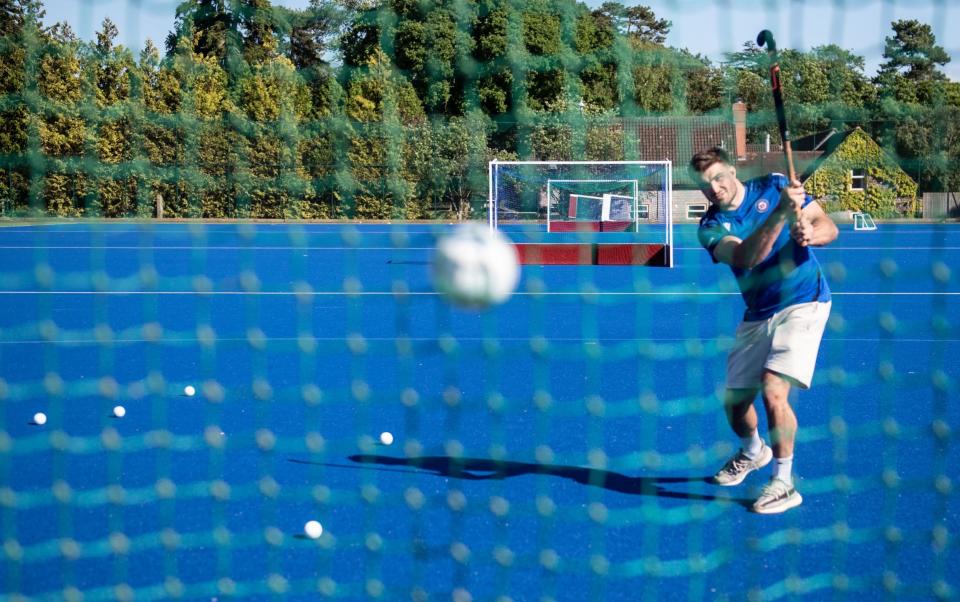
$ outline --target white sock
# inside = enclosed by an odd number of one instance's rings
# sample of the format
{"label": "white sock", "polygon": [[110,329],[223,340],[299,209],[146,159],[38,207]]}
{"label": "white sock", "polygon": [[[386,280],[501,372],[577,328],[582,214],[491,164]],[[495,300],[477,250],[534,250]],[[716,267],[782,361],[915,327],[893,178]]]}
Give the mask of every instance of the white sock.
{"label": "white sock", "polygon": [[763,446],[763,442],[759,436],[758,431],[754,430],[750,436],[745,437],[741,437],[742,449],[745,455],[752,460],[757,458],[762,450]]}
{"label": "white sock", "polygon": [[793,485],[792,473],[793,455],[782,458],[775,458],[773,470],[773,478],[779,479],[785,482],[789,485]]}

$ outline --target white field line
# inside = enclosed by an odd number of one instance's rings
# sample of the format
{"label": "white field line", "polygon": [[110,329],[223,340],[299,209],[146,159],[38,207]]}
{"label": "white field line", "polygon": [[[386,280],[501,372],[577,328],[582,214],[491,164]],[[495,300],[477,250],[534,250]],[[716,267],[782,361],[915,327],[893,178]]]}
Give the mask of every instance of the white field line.
{"label": "white field line", "polygon": [[[400,297],[411,296],[435,296],[440,294],[435,291],[407,291],[403,292],[385,291],[308,291],[304,292],[288,291],[148,291],[141,290],[133,291],[45,290],[32,290],[4,291],[0,290],[0,295],[105,295],[122,296],[126,295],[209,296],[392,296]],[[739,296],[741,292],[705,291],[649,291],[645,292],[629,291],[546,291],[542,292],[516,291],[512,296],[580,296],[601,297],[605,296],[662,297],[735,296]],[[927,291],[923,292],[893,291],[869,292],[833,291],[832,296],[960,296],[960,291]]]}
{"label": "white field line", "polygon": [[[278,245],[264,246],[238,245],[177,245],[163,246],[119,245],[114,246],[108,245],[0,245],[0,250],[135,250],[139,251],[192,250],[216,251],[223,250],[276,251],[288,250],[293,251],[311,250],[342,251],[429,251],[434,247],[390,246],[365,247],[353,246],[282,246]],[[905,251],[960,250],[960,246],[859,246],[851,247],[830,246],[815,248],[816,253],[831,251]],[[674,251],[705,251],[701,246],[674,247]],[[612,242],[596,244],[632,244],[628,241]],[[520,244],[552,244],[543,242],[517,243]],[[570,242],[560,244],[591,244]]]}
{"label": "white field line", "polygon": [[[604,337],[592,339],[564,337],[544,339],[549,343],[583,343],[592,345],[635,342],[684,343],[690,341],[712,342],[716,339],[709,338],[662,338],[644,337],[612,338]],[[851,343],[858,342],[936,343],[960,343],[960,339],[932,338],[840,338],[824,336],[823,341]],[[64,346],[79,345],[101,345],[105,341],[95,338],[88,339],[67,339],[52,341],[44,339],[7,340],[0,339],[0,345],[35,344],[48,344],[52,343]],[[160,342],[170,344],[197,343],[201,339],[194,337],[163,337],[159,339],[127,338],[116,338],[109,341],[110,345]],[[454,337],[458,343],[470,342],[481,343],[494,339],[499,342],[528,344],[536,335],[529,337]],[[394,342],[399,339],[412,342],[436,342],[440,337],[373,337],[363,336],[364,342]],[[215,343],[249,343],[248,337],[222,337],[216,336]],[[301,341],[299,337],[278,337],[264,336],[265,341],[275,343],[292,343]],[[349,335],[338,337],[310,337],[314,342],[331,342],[342,343],[348,340]]]}

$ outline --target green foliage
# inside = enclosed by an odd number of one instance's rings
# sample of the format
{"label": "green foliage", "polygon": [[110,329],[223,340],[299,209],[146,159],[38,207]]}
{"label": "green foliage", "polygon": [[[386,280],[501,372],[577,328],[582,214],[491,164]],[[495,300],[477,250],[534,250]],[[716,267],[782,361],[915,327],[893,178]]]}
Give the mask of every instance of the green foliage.
{"label": "green foliage", "polygon": [[508,14],[507,10],[491,0],[480,1],[480,11],[473,21],[474,55],[478,60],[486,62],[491,61],[503,55],[507,47],[507,40]]}
{"label": "green foliage", "polygon": [[203,56],[212,56],[218,61],[225,61],[230,48],[237,45],[239,36],[236,19],[228,10],[224,0],[186,0],[176,8],[174,31],[167,36],[166,43],[167,52],[173,54],[184,41],[188,42],[189,50]]}
{"label": "green foliage", "polygon": [[283,57],[277,57],[255,67],[241,79],[238,85],[240,101],[239,108],[244,111],[249,119],[260,122],[277,120],[283,115],[299,118],[306,117],[310,108],[310,92],[306,85],[297,75],[292,62]]}
{"label": "green foliage", "polygon": [[289,27],[287,42],[289,56],[297,69],[304,70],[326,65],[325,53],[334,46],[336,34],[347,18],[347,11],[336,4],[320,0],[311,0],[310,5],[302,11],[298,11],[279,7],[274,7],[283,12]]}
{"label": "green foliage", "polygon": [[605,161],[620,161],[626,159],[624,151],[624,130],[623,123],[614,114],[606,113],[597,116],[589,120],[585,132],[584,157],[586,160]]}
{"label": "green foliage", "polygon": [[634,97],[639,108],[648,113],[667,113],[673,108],[673,97],[672,92],[673,72],[670,66],[657,59],[654,59],[635,68],[633,72],[634,90]]}
{"label": "green foliage", "polygon": [[241,36],[243,49],[243,55],[247,62],[253,65],[268,61],[276,57],[279,43],[277,32],[281,25],[274,19],[274,13],[269,0],[236,0],[236,13],[234,18]]}
{"label": "green foliage", "polygon": [[[811,195],[821,200],[828,212],[847,210],[868,212],[876,217],[889,217],[912,216],[916,211],[917,184],[863,130],[856,128],[818,168],[804,185]],[[851,172],[855,169],[866,170],[866,181],[865,190],[851,190]]]}
{"label": "green foliage", "polygon": [[576,23],[575,49],[583,54],[611,48],[615,39],[615,29],[613,23],[600,12],[581,14]]}
{"label": "green foliage", "polygon": [[[624,117],[728,114],[730,103],[740,97],[748,103],[751,141],[777,135],[764,52],[751,42],[722,65],[664,45],[671,26],[647,7],[608,2],[592,10],[576,0],[314,0],[300,10],[272,6],[269,0],[186,0],[177,7],[174,31],[166,39],[165,56],[149,41],[137,57],[116,42],[119,31],[107,18],[92,42],[79,42],[65,23],[44,29],[38,0],[0,0],[0,205],[3,211],[29,211],[68,216],[152,216],[159,201],[168,217],[199,217],[373,219],[468,217],[481,208],[486,192],[486,164],[491,158],[624,160]],[[960,84],[948,82],[937,69],[948,59],[925,24],[898,20],[886,45],[887,62],[875,82],[864,76],[864,59],[833,44],[805,52],[781,50],[781,71],[793,137],[860,123],[888,154],[871,145],[862,132],[853,135],[817,176],[833,203],[882,215],[911,213],[917,195],[895,162],[926,190],[956,190],[960,182]],[[856,194],[841,181],[854,163],[868,169],[868,191]]]}
{"label": "green foliage", "polygon": [[410,80],[428,112],[450,112],[450,103],[454,94],[455,59],[458,51],[458,42],[469,42],[469,38],[458,36],[454,16],[447,10],[435,10],[428,13],[424,21],[410,20],[404,21],[397,26],[394,38],[396,65],[408,73]]}
{"label": "green foliage", "polygon": [[662,46],[665,42],[670,29],[672,25],[669,21],[657,18],[654,12],[648,6],[637,6],[627,7],[618,2],[604,2],[599,9],[593,12],[594,17],[604,30],[615,32],[626,37],[636,47]]}
{"label": "green foliage", "polygon": [[27,149],[28,137],[29,114],[23,95],[26,79],[25,68],[27,57],[23,28],[26,16],[22,6],[10,0],[4,0],[0,5],[0,31],[4,32],[0,40],[0,135],[0,157],[7,159],[0,163],[0,206],[4,211],[26,206],[28,202],[29,174],[21,159]]}
{"label": "green foliage", "polygon": [[35,27],[39,25],[45,13],[39,0],[0,0],[0,36],[19,35],[27,25]]}
{"label": "green foliage", "polygon": [[368,61],[368,69],[358,70],[353,73],[346,89],[346,113],[350,118],[359,122],[379,121],[387,117],[391,109],[402,122],[411,123],[423,120],[425,116],[422,105],[411,84],[404,76],[391,68],[389,60],[383,52],[377,49]]}
{"label": "green foliage", "polygon": [[486,170],[488,162],[494,157],[487,147],[487,135],[493,126],[492,122],[481,113],[475,112],[467,116],[452,118],[449,122],[437,121],[422,124],[410,129],[406,153],[411,169],[412,180],[415,184],[415,198],[420,202],[423,215],[435,207],[435,214],[463,219],[469,218],[485,199],[487,192]]}
{"label": "green foliage", "polygon": [[527,51],[536,56],[548,56],[556,54],[560,51],[561,42],[560,29],[560,19],[557,15],[544,12],[525,12],[523,16],[523,39]]}
{"label": "green foliage", "polygon": [[876,79],[881,95],[901,102],[926,104],[941,99],[945,93],[946,76],[937,68],[950,61],[950,57],[942,47],[938,46],[930,25],[914,20],[899,20],[892,23],[894,35],[886,38],[883,56],[886,60],[881,66]]}

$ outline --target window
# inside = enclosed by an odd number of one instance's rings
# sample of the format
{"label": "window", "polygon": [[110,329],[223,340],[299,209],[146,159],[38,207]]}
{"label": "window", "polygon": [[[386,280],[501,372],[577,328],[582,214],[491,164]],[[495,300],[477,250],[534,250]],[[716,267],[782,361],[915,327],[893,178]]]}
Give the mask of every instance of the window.
{"label": "window", "polygon": [[862,168],[852,169],[851,168],[850,173],[851,180],[850,189],[857,191],[862,191],[866,189],[866,170]]}
{"label": "window", "polygon": [[687,220],[698,220],[706,213],[707,209],[707,204],[687,204]]}
{"label": "window", "polygon": [[649,220],[649,204],[638,204],[638,220]]}

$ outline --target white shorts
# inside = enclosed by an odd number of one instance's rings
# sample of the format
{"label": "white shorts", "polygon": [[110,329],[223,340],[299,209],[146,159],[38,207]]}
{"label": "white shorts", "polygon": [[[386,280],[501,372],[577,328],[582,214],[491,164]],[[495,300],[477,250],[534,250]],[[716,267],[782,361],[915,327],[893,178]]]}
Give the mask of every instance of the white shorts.
{"label": "white shorts", "polygon": [[821,340],[830,311],[831,303],[810,302],[789,306],[765,320],[743,322],[737,327],[735,344],[728,357],[727,370],[727,387],[733,389],[761,388],[764,370],[768,370],[787,377],[804,389],[810,388]]}

